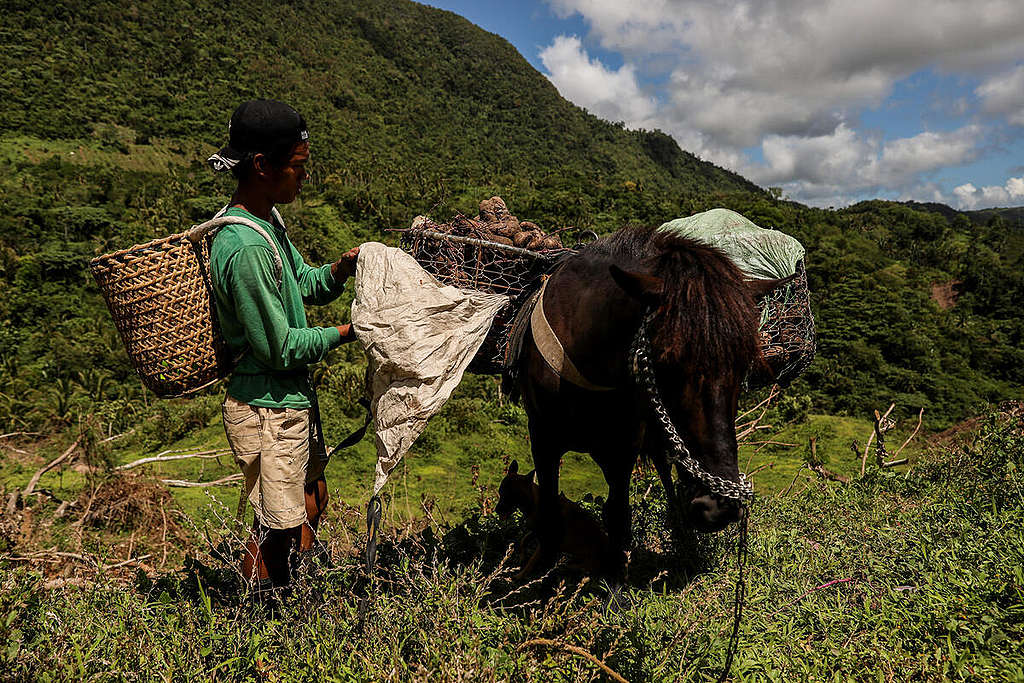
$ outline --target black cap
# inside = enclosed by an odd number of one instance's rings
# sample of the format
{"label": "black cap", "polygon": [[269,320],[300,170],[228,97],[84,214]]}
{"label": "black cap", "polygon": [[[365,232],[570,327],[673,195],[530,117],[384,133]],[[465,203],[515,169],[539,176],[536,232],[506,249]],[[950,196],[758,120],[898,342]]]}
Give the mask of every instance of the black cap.
{"label": "black cap", "polygon": [[272,154],[292,147],[297,143],[308,140],[309,136],[304,119],[296,110],[284,103],[272,100],[252,100],[243,103],[234,112],[229,123],[229,144],[207,159],[213,169],[219,172],[231,169],[248,155],[257,153]]}

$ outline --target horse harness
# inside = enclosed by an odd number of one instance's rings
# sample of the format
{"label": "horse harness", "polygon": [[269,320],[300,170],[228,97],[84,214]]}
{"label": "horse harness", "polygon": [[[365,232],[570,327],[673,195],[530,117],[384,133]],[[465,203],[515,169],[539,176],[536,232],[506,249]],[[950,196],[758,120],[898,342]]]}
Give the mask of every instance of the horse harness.
{"label": "horse harness", "polygon": [[[748,551],[748,531],[749,509],[744,503],[753,498],[753,487],[743,472],[739,472],[739,482],[734,482],[706,471],[690,453],[683,439],[675,427],[658,391],[657,380],[650,360],[651,350],[647,329],[654,313],[648,308],[630,346],[631,374],[637,385],[643,388],[653,412],[669,443],[669,450],[665,457],[670,464],[675,463],[714,494],[722,498],[734,500],[740,505],[739,535],[736,547],[738,572],[733,605],[733,625],[726,652],[726,660],[717,682],[722,683],[728,678],[738,645],[746,587],[744,572]],[[520,310],[516,323],[523,323],[528,315],[534,344],[552,370],[561,378],[585,389],[603,391],[614,388],[595,385],[584,378],[569,358],[543,313],[543,295],[547,282],[546,278],[538,292],[527,301],[524,308],[532,307],[532,311]]]}
{"label": "horse harness", "polygon": [[[741,503],[753,498],[753,487],[741,471],[737,483],[709,472],[693,457],[672,421],[658,391],[657,380],[650,361],[651,352],[647,329],[653,314],[647,311],[630,347],[631,373],[635,382],[644,390],[656,419],[665,434],[669,447],[666,457],[669,463],[675,463],[714,494],[720,497]],[[529,317],[532,338],[537,349],[551,369],[562,379],[589,391],[608,391],[615,388],[595,384],[586,379],[573,364],[543,312],[543,297],[548,280],[546,279],[535,296],[526,304],[533,307]]]}
{"label": "horse harness", "polygon": [[734,482],[706,471],[690,453],[684,441],[672,422],[671,418],[661,399],[657,386],[657,381],[650,360],[651,350],[646,328],[652,316],[649,312],[644,318],[634,338],[630,353],[632,360],[632,373],[635,381],[645,389],[651,408],[669,443],[669,451],[666,455],[668,462],[677,464],[695,479],[706,486],[714,495],[742,503],[753,498],[753,487],[743,472],[739,472],[739,482]]}
{"label": "horse harness", "polygon": [[549,279],[545,279],[532,303],[533,308],[530,314],[530,327],[533,340],[536,347],[546,362],[558,377],[587,390],[594,391],[609,391],[615,388],[595,384],[586,379],[574,365],[547,319],[543,310],[543,298]]}

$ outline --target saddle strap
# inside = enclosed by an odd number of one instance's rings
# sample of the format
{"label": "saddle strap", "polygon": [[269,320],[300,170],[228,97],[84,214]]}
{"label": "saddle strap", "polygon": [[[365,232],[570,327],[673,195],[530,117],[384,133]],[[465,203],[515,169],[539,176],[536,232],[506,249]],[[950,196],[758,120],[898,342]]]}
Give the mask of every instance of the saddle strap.
{"label": "saddle strap", "polygon": [[532,338],[538,350],[547,363],[558,376],[582,388],[592,391],[609,391],[615,388],[593,384],[582,376],[569,357],[560,341],[550,325],[543,312],[543,299],[548,280],[544,280],[530,318]]}

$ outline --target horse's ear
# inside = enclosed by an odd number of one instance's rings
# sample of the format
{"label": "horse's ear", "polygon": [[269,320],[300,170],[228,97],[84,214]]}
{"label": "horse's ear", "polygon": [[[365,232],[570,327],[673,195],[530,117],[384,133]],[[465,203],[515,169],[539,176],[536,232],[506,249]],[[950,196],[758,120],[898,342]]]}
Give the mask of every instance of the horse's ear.
{"label": "horse's ear", "polygon": [[611,275],[617,284],[631,296],[647,304],[655,304],[659,302],[664,288],[664,282],[661,278],[643,273],[626,271],[613,264],[609,267]]}
{"label": "horse's ear", "polygon": [[755,300],[755,301],[769,294],[776,289],[792,281],[796,276],[795,272],[794,274],[782,279],[757,279],[747,280],[747,284]]}
{"label": "horse's ear", "polygon": [[508,470],[508,474],[518,474],[518,463],[516,459],[514,459],[509,466]]}

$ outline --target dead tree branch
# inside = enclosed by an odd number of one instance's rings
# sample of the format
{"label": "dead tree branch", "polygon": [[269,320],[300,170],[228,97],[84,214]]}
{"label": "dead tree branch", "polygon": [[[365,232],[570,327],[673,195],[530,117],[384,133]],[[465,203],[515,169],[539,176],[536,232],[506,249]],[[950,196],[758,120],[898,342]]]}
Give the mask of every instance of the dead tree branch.
{"label": "dead tree branch", "polygon": [[119,466],[114,469],[118,470],[128,470],[146,464],[156,462],[163,462],[194,458],[205,459],[215,459],[232,453],[230,449],[217,449],[213,450],[191,453],[168,455],[161,454],[156,456],[145,457]]}
{"label": "dead tree branch", "polygon": [[861,462],[860,476],[863,477],[865,475],[866,467],[866,462],[872,442],[878,434],[878,429],[882,421],[886,419],[894,408],[896,403],[892,403],[884,415],[879,416],[878,411],[875,411],[875,429],[869,437],[864,450]]}
{"label": "dead tree branch", "polygon": [[[69,458],[81,443],[83,436],[81,434],[69,448],[59,456],[36,472],[21,493],[22,500],[26,499],[33,491],[40,478],[47,472],[55,468]],[[6,513],[13,516],[16,506],[17,500],[17,496],[13,495],[9,498]]]}
{"label": "dead tree branch", "polygon": [[243,476],[241,473],[236,473],[214,481],[206,482],[194,482],[182,480],[168,479],[161,479],[160,481],[167,486],[174,487],[205,487],[225,485],[242,480]]}
{"label": "dead tree branch", "polygon": [[900,447],[893,455],[894,458],[899,456],[900,452],[905,448],[918,432],[922,424],[924,408],[922,407],[919,412],[918,422],[914,430],[906,440]]}

